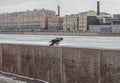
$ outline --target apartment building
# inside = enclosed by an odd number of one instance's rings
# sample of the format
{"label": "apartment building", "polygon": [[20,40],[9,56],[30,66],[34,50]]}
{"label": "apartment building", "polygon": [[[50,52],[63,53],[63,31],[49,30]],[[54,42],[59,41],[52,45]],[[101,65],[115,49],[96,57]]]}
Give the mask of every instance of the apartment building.
{"label": "apartment building", "polygon": [[56,16],[55,11],[44,9],[38,9],[40,10],[34,9],[33,11],[29,11],[29,10],[24,12],[20,12],[10,13],[6,13],[0,14],[0,28],[3,28],[1,27],[6,28],[46,28],[47,26],[47,18],[54,17]]}
{"label": "apartment building", "polygon": [[74,31],[78,31],[78,16],[76,15],[65,15],[67,16],[63,17],[63,22],[62,27],[63,25],[63,31],[69,31],[67,32]]}
{"label": "apartment building", "polygon": [[62,25],[63,21],[63,17],[55,16],[57,17],[52,17],[48,18],[47,22],[48,20],[47,25],[48,23],[47,28],[49,31],[59,31],[63,30],[63,26]]}
{"label": "apartment building", "polygon": [[78,25],[79,23],[79,30],[85,32],[86,32],[89,25],[87,19],[88,21],[88,17],[92,16],[96,16],[96,12],[92,10],[91,10],[87,12],[82,12],[78,14],[79,21]]}
{"label": "apartment building", "polygon": [[0,27],[7,27],[5,28],[12,27],[17,27],[17,19],[18,13],[6,13],[4,14],[0,14]]}

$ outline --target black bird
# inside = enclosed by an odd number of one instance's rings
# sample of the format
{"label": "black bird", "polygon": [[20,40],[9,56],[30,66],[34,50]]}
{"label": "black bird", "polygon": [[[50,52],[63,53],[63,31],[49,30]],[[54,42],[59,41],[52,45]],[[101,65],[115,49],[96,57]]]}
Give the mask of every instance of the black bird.
{"label": "black bird", "polygon": [[54,44],[58,45],[60,42],[61,41],[64,39],[61,37],[59,38],[53,39],[50,41],[48,42],[51,42],[50,46],[53,46]]}

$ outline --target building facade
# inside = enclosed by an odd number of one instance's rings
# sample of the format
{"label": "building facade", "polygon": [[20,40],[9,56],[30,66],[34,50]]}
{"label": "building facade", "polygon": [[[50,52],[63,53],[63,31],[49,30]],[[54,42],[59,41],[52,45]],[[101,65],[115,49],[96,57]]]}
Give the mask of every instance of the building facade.
{"label": "building facade", "polygon": [[120,21],[120,14],[113,14],[113,18]]}
{"label": "building facade", "polygon": [[55,17],[56,16],[55,11],[47,10],[48,9],[44,9],[38,10],[36,9],[32,11],[19,12],[11,13],[0,14],[0,28],[46,28],[47,24],[47,18],[51,17]]}
{"label": "building facade", "polygon": [[120,25],[90,25],[89,28],[89,32],[116,32],[114,33],[118,32],[116,33],[120,32]]}
{"label": "building facade", "polygon": [[115,24],[120,25],[120,14],[113,14],[114,21],[113,19],[112,24]]}
{"label": "building facade", "polygon": [[96,17],[99,19],[100,24],[111,24],[111,23],[114,19],[111,14],[104,12],[100,12],[100,15]]}
{"label": "building facade", "polygon": [[88,28],[88,24],[89,26],[87,19],[88,21],[88,17],[92,16],[96,16],[96,12],[92,10],[91,11],[79,13],[78,15],[79,19],[79,24],[78,22],[79,26],[79,30],[85,32],[86,32]]}
{"label": "building facade", "polygon": [[63,29],[62,22],[63,24],[63,18],[58,16],[54,17],[52,17],[48,18],[47,22],[48,20],[47,25],[48,32],[49,31],[62,31]]}
{"label": "building facade", "polygon": [[18,20],[17,19],[18,13],[8,13],[4,14],[0,14],[0,27],[7,27],[5,28],[12,27],[17,27]]}
{"label": "building facade", "polygon": [[67,16],[63,17],[63,22],[62,27],[63,25],[63,31],[69,31],[67,32],[76,31],[78,30],[78,22],[79,24],[78,20],[78,16],[76,15],[65,15]]}

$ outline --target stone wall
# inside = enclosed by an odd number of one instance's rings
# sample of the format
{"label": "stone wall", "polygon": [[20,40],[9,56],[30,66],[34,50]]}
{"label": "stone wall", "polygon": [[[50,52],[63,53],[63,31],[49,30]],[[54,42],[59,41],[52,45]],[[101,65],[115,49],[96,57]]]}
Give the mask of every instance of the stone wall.
{"label": "stone wall", "polygon": [[104,50],[102,51],[101,64],[101,83],[120,83],[120,50]]}
{"label": "stone wall", "polygon": [[51,83],[119,83],[120,81],[120,50],[104,49],[86,48],[74,47],[70,47],[50,46],[46,46],[32,45],[12,44],[0,44],[0,70],[6,72],[12,73],[24,76],[31,77],[37,79],[48,81]]}

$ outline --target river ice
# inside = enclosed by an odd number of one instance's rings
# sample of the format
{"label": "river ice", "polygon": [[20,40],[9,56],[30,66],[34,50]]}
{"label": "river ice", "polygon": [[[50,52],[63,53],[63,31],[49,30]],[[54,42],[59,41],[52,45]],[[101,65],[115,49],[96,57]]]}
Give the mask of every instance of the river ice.
{"label": "river ice", "polygon": [[60,46],[70,46],[85,47],[90,47],[105,48],[120,49],[120,37],[108,37],[92,36],[65,36],[49,35],[28,35],[18,34],[20,35],[16,34],[0,34],[0,43],[11,43],[26,44],[32,44],[43,45],[47,45],[51,44],[49,42],[50,40],[55,38],[58,37],[62,37],[64,38],[63,41],[60,42]]}

